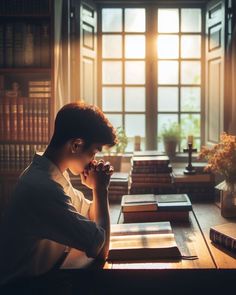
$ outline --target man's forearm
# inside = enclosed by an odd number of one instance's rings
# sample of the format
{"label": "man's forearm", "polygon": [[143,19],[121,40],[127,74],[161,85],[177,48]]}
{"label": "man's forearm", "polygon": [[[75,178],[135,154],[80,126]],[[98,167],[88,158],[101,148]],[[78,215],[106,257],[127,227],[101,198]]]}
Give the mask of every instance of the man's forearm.
{"label": "man's forearm", "polygon": [[110,232],[110,222],[109,209],[108,194],[108,190],[106,189],[94,189],[93,192],[93,202],[90,214],[94,221],[105,230],[105,243],[99,255],[99,258],[105,259],[107,255],[109,250]]}

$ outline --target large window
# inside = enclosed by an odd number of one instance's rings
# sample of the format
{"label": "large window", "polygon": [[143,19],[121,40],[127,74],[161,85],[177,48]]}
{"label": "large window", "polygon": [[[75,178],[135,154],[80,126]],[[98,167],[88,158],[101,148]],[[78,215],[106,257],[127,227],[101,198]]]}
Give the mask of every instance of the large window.
{"label": "large window", "polygon": [[186,146],[186,139],[188,135],[195,135],[195,144],[199,149],[201,138],[201,120],[202,106],[201,87],[202,79],[201,75],[202,67],[201,63],[202,51],[202,21],[200,8],[155,8],[155,13],[149,9],[143,8],[102,8],[99,31],[101,75],[100,84],[100,103],[103,110],[115,127],[122,126],[126,131],[129,141],[128,151],[132,151],[134,147],[134,136],[141,136],[141,148],[157,148],[161,151],[163,147],[160,137],[163,128],[174,122],[179,123],[181,127],[181,140],[180,149]]}

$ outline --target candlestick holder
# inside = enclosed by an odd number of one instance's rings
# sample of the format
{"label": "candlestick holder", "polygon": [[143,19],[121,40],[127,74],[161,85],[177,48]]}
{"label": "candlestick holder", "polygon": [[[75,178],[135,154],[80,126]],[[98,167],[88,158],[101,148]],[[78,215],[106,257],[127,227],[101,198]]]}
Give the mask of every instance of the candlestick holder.
{"label": "candlestick holder", "polygon": [[193,152],[197,152],[197,149],[195,148],[193,148],[193,144],[192,143],[188,143],[188,148],[182,150],[185,152],[188,152],[188,165],[185,167],[184,174],[189,175],[191,175],[196,174],[196,170],[195,169],[192,165],[192,154]]}

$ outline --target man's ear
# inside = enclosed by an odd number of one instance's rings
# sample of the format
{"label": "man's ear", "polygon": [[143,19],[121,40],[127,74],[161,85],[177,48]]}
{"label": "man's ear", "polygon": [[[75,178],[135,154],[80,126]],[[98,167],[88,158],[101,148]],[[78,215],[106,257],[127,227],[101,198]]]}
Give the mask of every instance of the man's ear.
{"label": "man's ear", "polygon": [[79,138],[75,139],[74,138],[71,142],[71,151],[74,155],[75,153],[78,154],[83,150],[84,143],[84,140]]}

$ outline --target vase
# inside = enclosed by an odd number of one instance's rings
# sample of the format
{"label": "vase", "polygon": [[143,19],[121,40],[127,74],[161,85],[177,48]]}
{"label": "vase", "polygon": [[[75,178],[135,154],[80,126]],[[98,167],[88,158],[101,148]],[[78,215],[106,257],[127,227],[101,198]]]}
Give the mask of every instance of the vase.
{"label": "vase", "polygon": [[164,143],[165,151],[168,157],[171,159],[175,156],[176,152],[176,149],[178,142],[174,140],[164,140]]}
{"label": "vase", "polygon": [[215,188],[218,188],[220,190],[221,204],[221,215],[224,217],[228,218],[232,217],[236,217],[236,190],[235,188],[236,184],[228,183],[225,181],[221,183]]}

